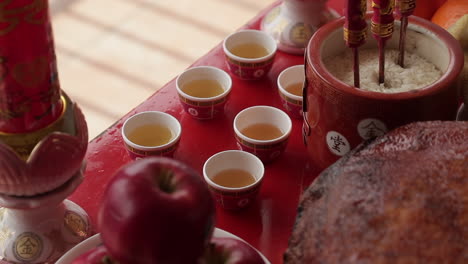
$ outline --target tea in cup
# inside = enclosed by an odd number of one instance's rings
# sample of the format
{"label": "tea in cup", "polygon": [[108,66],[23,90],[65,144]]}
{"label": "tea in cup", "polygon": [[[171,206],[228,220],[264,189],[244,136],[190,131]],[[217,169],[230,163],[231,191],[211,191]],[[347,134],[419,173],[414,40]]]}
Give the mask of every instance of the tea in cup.
{"label": "tea in cup", "polygon": [[180,101],[183,106],[184,110],[194,118],[199,119],[211,119],[221,115],[224,111],[224,107],[232,87],[232,81],[229,74],[218,68],[210,66],[199,66],[188,69],[178,76],[176,83],[176,87]]}
{"label": "tea in cup", "polygon": [[269,106],[254,106],[245,109],[238,113],[235,118],[233,124],[237,142],[240,149],[254,154],[264,162],[269,162],[274,160],[280,156],[284,151],[287,144],[292,127],[292,122],[289,116],[283,111],[277,108]]}
{"label": "tea in cup", "polygon": [[232,210],[237,210],[245,208],[252,203],[258,194],[264,174],[264,167],[260,159],[250,153],[238,150],[227,150],[216,154],[210,157],[205,163],[203,169],[204,178],[214,196],[216,201],[225,209]]}
{"label": "tea in cup", "polygon": [[296,65],[287,68],[280,73],[277,80],[278,89],[279,93],[283,106],[292,117],[297,118],[302,118],[302,110],[303,98],[302,94],[303,86],[305,78],[304,69],[304,65]]}
{"label": "tea in cup", "polygon": [[241,30],[230,35],[223,41],[223,48],[225,55],[228,68],[232,73],[241,79],[248,80],[255,80],[263,78],[271,68],[273,63],[277,48],[276,42],[271,36],[264,32],[259,30]]}
{"label": "tea in cup", "polygon": [[151,156],[164,156],[171,157],[173,154],[179,142],[181,133],[181,126],[178,120],[173,116],[163,112],[155,111],[147,111],[133,115],[124,122],[121,132],[124,143],[127,150],[132,159],[136,159]]}

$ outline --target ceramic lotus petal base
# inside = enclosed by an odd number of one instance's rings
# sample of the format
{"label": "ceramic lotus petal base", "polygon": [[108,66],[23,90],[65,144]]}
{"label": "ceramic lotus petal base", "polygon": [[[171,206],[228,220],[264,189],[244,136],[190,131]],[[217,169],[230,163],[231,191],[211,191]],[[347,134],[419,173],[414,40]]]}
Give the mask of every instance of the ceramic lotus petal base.
{"label": "ceramic lotus petal base", "polygon": [[[63,92],[64,112],[60,118],[53,123],[50,127],[52,131],[48,127],[39,131],[35,131],[30,133],[16,134],[10,134],[0,133],[0,193],[5,195],[26,196],[31,196],[47,192],[58,187],[67,181],[80,169],[87,150],[88,138],[87,125],[83,114],[77,104],[73,103],[67,95]],[[25,149],[32,149],[26,156],[20,155]]]}
{"label": "ceramic lotus petal base", "polygon": [[27,263],[31,264],[42,263],[53,263],[67,251],[74,246],[90,236],[91,232],[90,223],[86,212],[80,207],[74,203],[68,200],[63,200],[68,196],[76,189],[83,179],[83,168],[75,176],[63,185],[56,189],[48,193],[30,197],[16,197],[4,195],[0,195],[0,218],[0,258],[8,263]]}

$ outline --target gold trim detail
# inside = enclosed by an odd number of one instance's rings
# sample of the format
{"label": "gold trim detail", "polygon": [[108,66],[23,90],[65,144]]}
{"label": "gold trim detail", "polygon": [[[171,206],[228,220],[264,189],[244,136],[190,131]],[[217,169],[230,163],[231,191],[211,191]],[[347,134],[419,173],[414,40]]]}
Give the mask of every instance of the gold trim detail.
{"label": "gold trim detail", "polygon": [[125,144],[129,151],[133,152],[135,154],[144,156],[148,156],[163,155],[172,151],[176,149],[178,143],[175,144],[167,148],[160,150],[150,151],[146,151],[138,149],[135,148],[127,144]]}
{"label": "gold trim detail", "polygon": [[62,112],[57,120],[45,127],[35,131],[24,133],[10,133],[0,132],[0,144],[3,143],[11,147],[23,160],[27,160],[31,152],[38,143],[46,136],[54,131],[58,131],[70,134],[74,136],[76,132],[73,109],[71,100],[65,95],[61,95],[62,106],[63,104]]}
{"label": "gold trim detail", "polygon": [[186,98],[180,95],[179,96],[180,100],[187,104],[194,106],[211,106],[215,105],[220,104],[226,101],[227,97],[226,96],[214,101],[194,101]]}
{"label": "gold trim detail", "polygon": [[66,110],[67,106],[67,100],[63,97],[65,96],[61,96],[61,100],[63,108],[61,113],[57,119],[57,120],[48,125],[47,126],[36,131],[23,133],[9,133],[0,131],[0,137],[3,136],[14,136],[23,135],[21,136],[28,135],[34,133],[40,133],[44,130],[48,130],[56,124],[63,116]]}
{"label": "gold trim detail", "polygon": [[290,40],[298,47],[302,47],[306,45],[313,34],[314,32],[310,25],[300,22],[297,23],[291,27],[289,34]]}
{"label": "gold trim detail", "polygon": [[266,150],[279,148],[286,144],[288,140],[284,140],[280,142],[273,144],[268,144],[264,145],[256,144],[251,143],[241,138],[236,134],[236,137],[239,142],[243,145],[244,145],[253,149],[260,150]]}
{"label": "gold trim detail", "polygon": [[256,192],[260,188],[261,184],[259,184],[247,190],[235,191],[223,191],[212,186],[208,185],[209,188],[218,194],[223,195],[221,196],[240,197],[245,196],[252,193]]}
{"label": "gold trim detail", "polygon": [[381,37],[384,38],[390,37],[392,34],[394,29],[394,25],[393,21],[392,23],[383,24],[371,22],[371,29],[372,33]]}
{"label": "gold trim detail", "polygon": [[71,211],[67,211],[65,214],[64,219],[64,223],[68,230],[70,230],[74,235],[78,237],[85,238],[88,236],[88,225],[86,220],[80,215],[75,212]]}
{"label": "gold trim detail", "polygon": [[226,59],[231,63],[238,66],[246,68],[255,68],[262,67],[269,64],[273,62],[274,58],[274,56],[268,60],[256,63],[246,62],[240,62],[233,59],[227,56],[226,55]]}
{"label": "gold trim detail", "polygon": [[367,36],[367,30],[351,30],[345,27],[343,29],[344,39],[351,44],[359,44],[364,42]]}

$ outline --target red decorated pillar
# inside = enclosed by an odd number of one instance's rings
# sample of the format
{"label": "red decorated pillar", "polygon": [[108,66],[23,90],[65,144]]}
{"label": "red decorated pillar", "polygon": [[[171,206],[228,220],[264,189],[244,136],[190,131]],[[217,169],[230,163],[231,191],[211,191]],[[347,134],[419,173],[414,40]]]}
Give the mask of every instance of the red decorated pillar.
{"label": "red decorated pillar", "polygon": [[5,0],[0,2],[0,133],[26,133],[38,130],[48,126],[59,118],[64,107],[60,95],[60,89],[57,72],[53,38],[49,16],[47,0]]}

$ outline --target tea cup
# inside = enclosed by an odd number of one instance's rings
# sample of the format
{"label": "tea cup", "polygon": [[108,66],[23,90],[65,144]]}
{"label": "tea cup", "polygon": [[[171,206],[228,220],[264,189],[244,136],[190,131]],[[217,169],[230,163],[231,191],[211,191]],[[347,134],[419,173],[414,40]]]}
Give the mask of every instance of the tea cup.
{"label": "tea cup", "polygon": [[212,119],[223,114],[225,105],[232,87],[232,80],[228,73],[218,68],[210,66],[199,66],[197,67],[189,68],[177,77],[176,82],[176,87],[180,101],[185,111],[193,118],[202,120],[207,119]]}
{"label": "tea cup", "polygon": [[204,163],[203,170],[204,179],[218,204],[223,208],[229,210],[236,210],[243,209],[249,206],[258,195],[264,174],[264,166],[260,159],[250,153],[239,150],[228,150],[217,153],[212,156]]}
{"label": "tea cup", "polygon": [[292,122],[289,116],[283,111],[274,107],[261,105],[259,106],[253,106],[240,111],[235,117],[233,125],[238,147],[242,150],[249,152],[257,156],[265,163],[270,162],[278,158],[284,151],[286,147],[292,127]]}
{"label": "tea cup", "polygon": [[263,78],[268,73],[272,66],[277,49],[277,45],[273,37],[263,31],[250,29],[252,30],[242,30],[229,35],[223,42],[223,49],[225,56],[228,69],[237,77],[244,80],[257,80]]}
{"label": "tea cup", "polygon": [[182,130],[179,121],[171,115],[160,111],[144,111],[136,114],[130,117],[125,121],[121,130],[121,134],[128,153],[132,159],[138,159],[150,156],[161,156],[172,157],[174,152],[176,149],[180,140]]}
{"label": "tea cup", "polygon": [[302,108],[303,100],[302,93],[303,85],[305,78],[304,69],[304,65],[296,65],[287,68],[280,73],[277,80],[278,91],[284,108],[292,117],[302,119]]}

